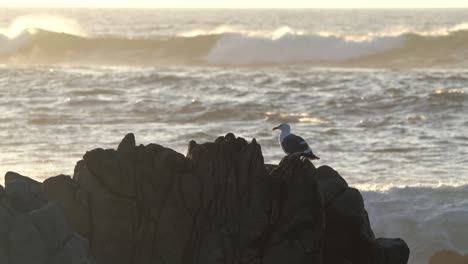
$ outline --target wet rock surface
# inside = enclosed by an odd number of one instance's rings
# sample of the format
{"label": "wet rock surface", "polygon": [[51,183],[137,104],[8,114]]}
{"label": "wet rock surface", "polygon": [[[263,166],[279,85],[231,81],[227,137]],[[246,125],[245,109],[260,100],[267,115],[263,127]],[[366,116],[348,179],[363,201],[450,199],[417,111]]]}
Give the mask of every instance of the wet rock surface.
{"label": "wet rock surface", "polygon": [[192,263],[256,263],[261,264],[300,263],[407,263],[410,250],[401,239],[375,239],[359,190],[349,187],[344,179],[329,166],[316,167],[308,160],[294,154],[287,156],[277,165],[265,165],[260,146],[255,139],[249,142],[230,133],[211,142],[200,144],[191,140],[186,156],[157,144],[137,145],[133,134],[128,134],[116,149],[97,149],[87,152],[77,164],[73,177],[60,175],[39,183],[15,173],[6,174],[6,189],[0,188],[0,219],[7,227],[0,226],[0,263],[97,263],[101,264]]}

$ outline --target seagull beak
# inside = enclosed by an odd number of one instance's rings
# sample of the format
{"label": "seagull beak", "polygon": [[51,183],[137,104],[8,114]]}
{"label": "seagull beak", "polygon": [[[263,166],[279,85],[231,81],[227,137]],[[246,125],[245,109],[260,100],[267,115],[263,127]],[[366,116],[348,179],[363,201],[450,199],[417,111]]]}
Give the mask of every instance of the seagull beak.
{"label": "seagull beak", "polygon": [[278,125],[277,127],[275,127],[271,130],[274,130],[279,129]]}

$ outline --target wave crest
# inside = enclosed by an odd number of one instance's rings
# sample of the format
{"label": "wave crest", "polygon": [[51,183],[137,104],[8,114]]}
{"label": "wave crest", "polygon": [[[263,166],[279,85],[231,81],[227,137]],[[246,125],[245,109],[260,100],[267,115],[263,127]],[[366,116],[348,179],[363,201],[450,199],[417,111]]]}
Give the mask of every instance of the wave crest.
{"label": "wave crest", "polygon": [[415,67],[458,66],[468,64],[468,31],[460,24],[457,31],[446,30],[447,34],[432,35],[412,33],[407,33],[396,35],[369,36],[361,38],[346,36],[319,34],[307,34],[287,28],[280,28],[267,36],[250,32],[240,33],[226,33],[226,28],[216,33],[207,31],[200,34],[173,36],[155,39],[131,39],[123,37],[89,37],[65,33],[59,33],[42,29],[28,28],[15,37],[0,34],[0,63],[44,63],[136,65],[154,65],[170,63],[220,65],[233,65],[308,64],[318,66],[359,67]]}
{"label": "wave crest", "polygon": [[0,31],[3,35],[10,38],[14,38],[26,31],[30,29],[36,28],[48,31],[59,33],[65,33],[80,36],[86,36],[88,35],[84,29],[80,26],[78,22],[73,19],[61,16],[53,15],[49,15],[43,14],[41,15],[27,15],[18,17],[10,24],[8,28]]}
{"label": "wave crest", "polygon": [[166,39],[134,39],[115,37],[84,37],[71,34],[53,32],[36,28],[24,30],[19,36],[11,39],[0,35],[0,61],[23,63],[45,63],[98,64],[111,65],[115,64],[122,65],[153,65],[170,62],[194,63],[201,60],[209,51],[218,39],[217,35],[189,37],[170,37]]}

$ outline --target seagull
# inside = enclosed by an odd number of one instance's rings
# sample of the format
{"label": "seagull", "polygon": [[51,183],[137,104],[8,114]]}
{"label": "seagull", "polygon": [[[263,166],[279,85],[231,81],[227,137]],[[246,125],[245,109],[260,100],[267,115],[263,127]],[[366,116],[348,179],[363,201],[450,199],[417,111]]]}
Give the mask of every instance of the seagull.
{"label": "seagull", "polygon": [[301,137],[290,133],[291,128],[289,124],[283,123],[273,128],[273,130],[279,129],[281,132],[279,136],[279,141],[284,153],[289,154],[295,153],[299,153],[303,156],[313,160],[320,158],[315,155],[312,151],[307,142]]}

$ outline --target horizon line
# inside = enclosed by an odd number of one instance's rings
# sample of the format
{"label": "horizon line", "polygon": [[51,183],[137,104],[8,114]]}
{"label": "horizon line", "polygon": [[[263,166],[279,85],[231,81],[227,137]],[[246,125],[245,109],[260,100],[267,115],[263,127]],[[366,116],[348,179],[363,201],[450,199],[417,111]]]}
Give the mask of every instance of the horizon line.
{"label": "horizon line", "polygon": [[169,7],[141,6],[139,7],[121,6],[112,7],[108,6],[36,6],[9,5],[5,6],[0,6],[0,7],[5,8],[41,8],[64,9],[202,9],[211,10],[209,9],[242,10],[250,9],[259,10],[269,10],[273,9],[277,10],[281,9],[286,10],[311,9],[336,9],[340,10],[347,9],[365,9],[369,10],[396,9],[402,10],[400,9],[468,9],[468,6],[458,7],[459,6],[449,7]]}

